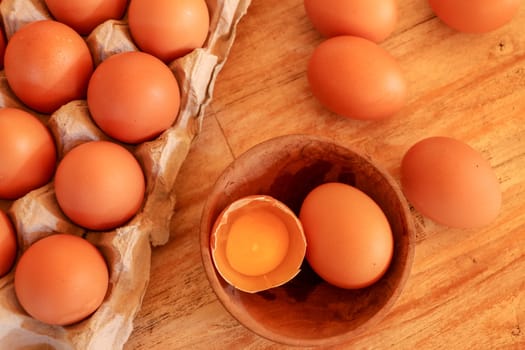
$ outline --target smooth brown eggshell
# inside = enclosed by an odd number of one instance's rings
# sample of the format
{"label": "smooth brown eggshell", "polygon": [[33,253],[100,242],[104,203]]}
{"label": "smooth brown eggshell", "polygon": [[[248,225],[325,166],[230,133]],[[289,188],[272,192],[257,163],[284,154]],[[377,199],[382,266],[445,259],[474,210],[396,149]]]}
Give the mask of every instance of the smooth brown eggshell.
{"label": "smooth brown eggshell", "polygon": [[87,35],[97,26],[109,19],[120,19],[124,14],[128,0],[70,0],[66,1],[62,0],[45,0],[45,4],[55,19],[71,27],[82,35]]}
{"label": "smooth brown eggshell", "polygon": [[[300,222],[293,212],[281,202],[269,196],[260,196],[254,195],[237,200],[224,209],[217,219],[210,237],[210,247],[215,266],[224,279],[237,289],[252,293],[263,291],[283,284],[289,281],[298,274],[305,255],[306,245],[306,239]],[[233,221],[241,214],[260,209],[266,210],[277,216],[285,225],[288,233],[289,242],[287,252],[282,262],[273,270],[265,274],[256,276],[248,276],[238,272],[229,264],[226,252],[226,247],[228,239],[229,229]]]}
{"label": "smooth brown eggshell", "polygon": [[77,146],[67,153],[58,165],[54,183],[58,205],[71,220],[80,226],[95,230],[106,230],[113,229],[124,224],[133,217],[142,205],[145,194],[145,181],[143,172],[138,162],[132,154],[120,145],[107,141],[90,141]]}
{"label": "smooth brown eggshell", "polygon": [[483,158],[481,154],[463,142],[449,137],[436,136],[424,139],[411,146],[403,157],[401,167],[401,181],[404,194],[414,207],[424,215],[441,224],[452,227],[463,228],[472,228],[485,226],[495,220],[499,213],[502,199],[498,178],[488,161]]}
{"label": "smooth brown eggshell", "polygon": [[15,292],[18,300],[24,309],[35,318],[48,324],[57,325],[67,325],[80,321],[95,311],[101,304],[106,294],[109,277],[107,265],[102,255],[96,247],[83,238],[69,234],[53,234],[32,244],[23,254],[17,264],[14,279]]}
{"label": "smooth brown eggshell", "polygon": [[16,108],[1,108],[0,114],[0,198],[7,199],[16,199],[39,187],[44,185],[51,180],[55,170],[57,157],[55,142],[49,130],[37,117],[24,110]]}
{"label": "smooth brown eggshell", "polygon": [[73,100],[84,98],[86,93],[87,85],[93,70],[92,56],[86,43],[81,36],[68,26],[59,22],[50,20],[42,20],[25,25],[10,38],[7,44],[4,61],[5,72],[9,85],[17,97],[25,104],[38,112],[50,114],[63,105]]}
{"label": "smooth brown eggshell", "polygon": [[152,54],[166,62],[173,60],[186,54],[196,48],[203,46],[207,38],[210,24],[209,10],[207,4],[204,0],[131,0],[129,5],[128,16],[130,32],[137,45],[142,51]]}
{"label": "smooth brown eggshell", "polygon": [[141,52],[124,52],[110,57],[103,61],[95,70],[89,82],[87,96],[87,103],[93,119],[98,126],[108,135],[120,141],[135,144],[153,139],[171,126],[177,118],[180,106],[180,91],[178,83],[174,75],[166,65],[157,58],[149,54]]}
{"label": "smooth brown eggshell", "polygon": [[9,272],[15,260],[17,253],[17,241],[16,234],[14,230],[13,226],[9,218],[4,211],[0,210],[0,278],[4,275]]}
{"label": "smooth brown eggshell", "polygon": [[323,184],[313,189],[305,198],[301,207],[299,216],[304,229],[308,244],[306,257],[313,270],[328,282],[342,288],[355,289],[367,287],[379,280],[388,269],[392,257],[394,244],[390,226],[388,220],[379,206],[368,196],[363,192],[352,186],[342,183],[333,182]]}
{"label": "smooth brown eggshell", "polygon": [[376,42],[380,42],[386,39],[393,31],[397,22],[397,2],[393,0],[304,0],[304,6],[307,15],[316,29],[322,34],[327,37],[331,37],[341,35],[352,35],[365,38]]}
{"label": "smooth brown eggshell", "polygon": [[396,60],[384,49],[373,42],[366,39],[354,36],[338,36],[326,40],[316,47],[308,63],[307,76],[310,88],[312,93],[324,107],[333,112],[346,117],[356,119],[371,120],[391,117],[404,106],[407,93],[407,86],[402,72]]}
{"label": "smooth brown eggshell", "polygon": [[461,32],[472,33],[486,33],[498,29],[511,21],[518,11],[521,1],[519,0],[478,0],[474,1],[456,0],[429,0],[429,3],[436,15],[446,24],[450,27]]}

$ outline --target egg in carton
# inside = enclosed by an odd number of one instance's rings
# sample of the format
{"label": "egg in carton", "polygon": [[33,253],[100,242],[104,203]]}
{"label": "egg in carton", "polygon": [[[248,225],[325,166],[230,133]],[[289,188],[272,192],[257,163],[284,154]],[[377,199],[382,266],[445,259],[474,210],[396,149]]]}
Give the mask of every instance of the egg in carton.
{"label": "egg in carton", "polygon": [[[52,182],[14,201],[0,201],[0,206],[7,210],[17,231],[19,248],[19,255],[37,240],[53,233],[60,232],[82,236],[97,246],[105,258],[110,272],[109,288],[102,305],[87,319],[69,326],[52,326],[36,320],[24,312],[17,300],[14,290],[14,269],[0,280],[0,349],[23,349],[43,346],[47,349],[121,349],[133,330],[133,320],[140,306],[149,281],[151,248],[168,242],[170,234],[170,225],[175,205],[174,183],[181,166],[189,151],[193,139],[200,131],[205,109],[212,97],[215,80],[226,60],[234,39],[238,22],[245,15],[251,0],[206,0],[210,16],[210,28],[203,48],[199,48],[168,64],[179,84],[181,92],[181,105],[178,117],[171,127],[154,140],[135,145],[123,145],[138,158],[145,175],[147,186],[143,205],[133,219],[123,226],[108,232],[90,232],[72,223],[62,212],[57,203]],[[78,144],[88,141],[110,139],[93,123],[85,100],[77,100],[64,105],[51,115],[44,115],[29,111],[48,125],[55,139],[59,159]],[[138,50],[130,36],[126,17],[120,20],[109,20],[98,26],[85,39],[97,65],[112,54]],[[38,20],[53,19],[42,0],[2,0],[0,7],[4,28],[8,39],[24,25]],[[28,110],[10,90],[3,70],[0,75],[0,107],[16,107]]]}

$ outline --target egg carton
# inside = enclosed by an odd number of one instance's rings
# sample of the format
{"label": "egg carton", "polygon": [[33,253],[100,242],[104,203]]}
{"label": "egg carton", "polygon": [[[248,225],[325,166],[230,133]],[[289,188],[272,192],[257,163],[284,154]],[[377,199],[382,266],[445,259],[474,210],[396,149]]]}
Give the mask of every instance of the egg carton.
{"label": "egg carton", "polygon": [[[14,270],[0,279],[0,350],[39,348],[62,350],[81,349],[122,349],[133,329],[133,321],[141,305],[149,280],[152,247],[166,244],[170,236],[170,224],[175,206],[174,182],[194,138],[200,131],[205,110],[212,98],[215,80],[226,60],[235,37],[237,24],[246,13],[251,0],[207,0],[210,17],[210,29],[204,46],[170,63],[170,67],[179,83],[181,94],[181,105],[178,118],[170,128],[154,140],[137,145],[123,145],[135,155],[144,170],[147,183],[145,200],[138,214],[124,226],[108,232],[90,232],[72,223],[62,212],[57,203],[52,182],[14,201],[0,201],[0,207],[6,209],[17,231],[19,247],[18,256],[35,241],[55,232],[63,232],[83,236],[98,247],[107,261],[110,273],[110,285],[104,301],[97,311],[85,320],[70,326],[52,326],[36,320],[26,314],[16,299],[13,282]],[[0,70],[0,107],[18,107],[29,111],[48,125],[55,139],[59,160],[76,145],[87,141],[109,139],[92,121],[85,100],[75,100],[63,106],[51,115],[43,115],[30,110],[19,101],[9,88],[4,72]],[[98,26],[85,39],[91,51],[96,65],[111,55],[121,52],[138,50],[131,39],[126,16],[121,20],[109,20]],[[3,24],[8,40],[21,26],[34,21],[52,18],[43,0],[3,0],[0,5]]]}

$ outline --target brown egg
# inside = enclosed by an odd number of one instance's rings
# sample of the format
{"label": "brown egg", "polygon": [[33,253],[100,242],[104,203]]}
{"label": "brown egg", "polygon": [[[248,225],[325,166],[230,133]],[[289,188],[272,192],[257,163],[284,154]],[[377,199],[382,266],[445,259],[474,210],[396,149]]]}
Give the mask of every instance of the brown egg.
{"label": "brown egg", "polygon": [[519,0],[478,0],[474,1],[458,0],[429,0],[430,5],[438,17],[445,23],[452,28],[461,32],[474,33],[486,33],[498,29],[511,21],[518,11],[521,1]]}
{"label": "brown egg", "polygon": [[112,19],[118,19],[122,17],[126,9],[127,0],[45,0],[48,9],[55,19],[71,27],[82,35],[88,34],[97,26],[107,20]]}
{"label": "brown egg", "polygon": [[498,180],[489,163],[475,150],[463,142],[447,137],[431,137],[422,140],[413,145],[404,155],[401,166],[401,180],[403,192],[414,207],[424,215],[441,224],[452,227],[465,228],[481,227],[490,223],[496,218],[500,210],[502,198]]}
{"label": "brown egg", "polygon": [[351,36],[339,36],[325,40],[314,51],[308,63],[307,72],[308,80],[312,93],[324,107],[333,112],[349,118],[368,120],[379,119],[392,116],[404,106],[407,93],[407,86],[401,70],[394,58],[374,42],[362,38]]}
{"label": "brown egg", "polygon": [[397,20],[397,5],[395,0],[304,0],[304,5],[307,15],[316,29],[322,34],[327,37],[331,37],[341,35],[351,35],[365,38],[372,41],[380,42],[386,39],[394,30]]}
{"label": "brown egg", "polygon": [[0,277],[8,273],[13,265],[17,254],[17,238],[12,224],[9,218],[6,213],[0,210]]}
{"label": "brown egg", "polygon": [[217,218],[210,237],[210,247],[213,261],[217,270],[226,281],[238,289],[246,292],[253,293],[269,289],[284,284],[298,274],[305,254],[306,242],[300,222],[295,215],[287,206],[270,196],[252,195],[238,200],[229,205]]}
{"label": "brown egg", "polygon": [[172,125],[178,115],[180,104],[180,93],[178,83],[170,69],[161,61],[152,55],[141,52],[125,52],[110,57],[101,63],[96,69],[89,83],[87,98],[88,107],[95,123],[108,135],[120,141],[128,143],[138,143],[153,139]]}
{"label": "brown egg", "polygon": [[206,2],[202,0],[131,0],[128,12],[129,27],[132,37],[139,48],[143,51],[154,55],[164,61],[169,62],[190,52],[196,48],[202,47],[207,37],[209,28],[209,13]]}
{"label": "brown egg", "polygon": [[120,226],[133,217],[141,206],[145,192],[145,182],[142,170],[138,162],[132,154],[123,147],[114,143],[105,141],[92,141],[77,146],[67,153],[59,164],[56,173],[54,185],[58,204],[65,214],[75,223],[86,228],[96,230],[107,230]]}
{"label": "brown egg", "polygon": [[90,315],[100,306],[104,299],[108,288],[109,273],[105,260],[97,248],[83,238],[68,234],[53,234],[38,241],[29,247],[22,255],[16,267],[14,280],[15,292],[18,300],[27,313],[37,320],[53,325],[69,325],[82,320]]}
{"label": "brown egg", "polygon": [[55,170],[56,162],[56,149],[53,137],[45,125],[32,115],[20,109],[10,108],[1,108],[0,114],[0,198],[7,199],[16,199],[26,194],[30,191],[42,186],[49,182]]}
{"label": "brown egg", "polygon": [[354,289],[367,287],[379,280],[387,270],[391,262],[394,248],[393,237],[389,222],[382,210],[370,197],[360,190],[347,184],[333,182],[323,184],[313,189],[304,200],[300,210],[299,217],[302,223],[308,244],[306,258],[315,272],[327,282],[341,288]]}
{"label": "brown egg", "polygon": [[93,70],[92,57],[87,45],[80,35],[66,25],[55,21],[47,20],[42,20],[25,25],[12,36],[6,47],[4,64],[6,77],[10,87],[18,98],[28,106],[42,113],[51,113],[67,102],[85,97],[88,82]]}

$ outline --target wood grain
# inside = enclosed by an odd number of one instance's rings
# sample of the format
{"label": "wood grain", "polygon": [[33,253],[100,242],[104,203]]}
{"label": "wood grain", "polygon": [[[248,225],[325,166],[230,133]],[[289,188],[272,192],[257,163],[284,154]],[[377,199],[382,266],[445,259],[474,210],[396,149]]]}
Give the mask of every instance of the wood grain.
{"label": "wood grain", "polygon": [[177,180],[178,203],[170,243],[153,251],[150,284],[126,349],[285,349],[248,331],[226,312],[213,293],[204,274],[200,259],[198,234],[201,211],[208,192],[217,177],[230,161],[254,145],[276,136],[295,133],[317,134],[363,150],[399,180],[400,161],[405,151],[419,139],[433,135],[446,135],[463,140],[479,151],[492,165],[500,181],[503,194],[503,208],[497,220],[487,227],[474,230],[450,229],[436,224],[413,211],[418,239],[412,272],[404,292],[390,313],[374,330],[334,349],[525,349],[525,35],[525,5],[509,25],[491,33],[480,35],[460,34],[444,26],[432,13],[425,0],[398,0],[400,19],[395,33],[382,44],[399,62],[409,84],[410,94],[408,104],[394,118],[373,122],[352,121],[327,112],[310,94],[305,73],[308,57],[322,38],[309,24],[301,0],[253,0],[247,15],[241,22],[235,44],[215,86],[214,100],[208,108],[203,130],[197,138]]}

